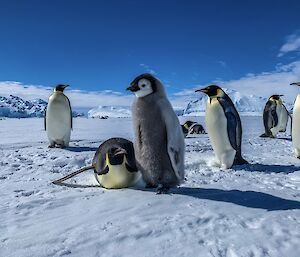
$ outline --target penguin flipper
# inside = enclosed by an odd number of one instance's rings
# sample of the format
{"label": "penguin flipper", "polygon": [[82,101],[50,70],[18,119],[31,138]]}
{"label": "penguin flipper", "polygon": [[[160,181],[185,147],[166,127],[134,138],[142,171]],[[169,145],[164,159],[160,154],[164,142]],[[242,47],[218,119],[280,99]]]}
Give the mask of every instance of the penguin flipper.
{"label": "penguin flipper", "polygon": [[46,132],[46,113],[47,111],[45,107],[44,116],[44,129]]}
{"label": "penguin flipper", "polygon": [[184,136],[178,118],[173,109],[170,103],[167,99],[163,98],[158,103],[160,107],[165,127],[165,130],[167,138],[167,147],[168,155],[172,165],[175,174],[178,180],[181,181],[184,179],[184,157],[185,149]]}
{"label": "penguin flipper", "polygon": [[67,97],[65,98],[67,98],[70,110],[70,117],[71,129],[73,129],[73,119],[72,110],[69,98]]}
{"label": "penguin flipper", "polygon": [[276,127],[278,124],[278,117],[275,109],[272,109],[271,112],[272,117],[273,121],[273,127]]}
{"label": "penguin flipper", "polygon": [[237,135],[237,121],[234,114],[230,112],[225,113],[225,114],[227,118],[227,129],[229,140],[231,145],[236,151],[238,150]]}
{"label": "penguin flipper", "polygon": [[126,161],[125,165],[128,171],[133,172],[137,172],[138,170],[137,166],[136,165],[136,161],[135,156],[133,143],[132,142],[128,142],[127,144],[123,146],[127,153],[125,156],[126,157]]}

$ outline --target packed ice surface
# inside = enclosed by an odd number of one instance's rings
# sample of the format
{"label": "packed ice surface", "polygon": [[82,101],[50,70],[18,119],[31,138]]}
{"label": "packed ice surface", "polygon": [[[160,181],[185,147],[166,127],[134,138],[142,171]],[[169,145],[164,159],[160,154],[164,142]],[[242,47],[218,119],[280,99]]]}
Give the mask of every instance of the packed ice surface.
{"label": "packed ice surface", "polygon": [[[227,170],[220,170],[213,158],[213,154],[207,134],[186,138],[186,180],[180,188],[171,190],[170,194],[156,195],[154,190],[145,190],[142,183],[133,188],[116,190],[108,190],[98,187],[92,171],[84,173],[68,181],[78,187],[63,187],[54,185],[50,182],[79,168],[90,164],[96,149],[106,138],[119,136],[133,140],[131,120],[127,118],[102,120],[80,118],[74,119],[71,147],[67,149],[47,149],[48,142],[43,127],[43,118],[0,120],[0,245],[0,256],[10,257],[53,256],[167,256],[211,256],[230,257],[257,256],[300,257],[300,161],[293,156],[289,134],[280,134],[278,139],[260,138],[263,129],[261,117],[242,117],[244,131],[243,144],[244,156],[251,164]],[[204,117],[197,117],[197,121],[203,124]]]}

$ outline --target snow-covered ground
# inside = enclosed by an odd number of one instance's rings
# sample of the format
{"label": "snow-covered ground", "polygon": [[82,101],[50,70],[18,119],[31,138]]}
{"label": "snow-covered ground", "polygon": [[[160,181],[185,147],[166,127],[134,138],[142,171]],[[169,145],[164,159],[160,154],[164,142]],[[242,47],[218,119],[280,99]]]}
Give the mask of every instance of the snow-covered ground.
{"label": "snow-covered ground", "polygon": [[[69,181],[78,187],[67,187],[55,186],[50,182],[83,166],[90,164],[96,149],[102,141],[110,137],[117,136],[133,139],[130,118],[105,120],[80,118],[74,119],[74,129],[70,149],[48,149],[46,135],[43,129],[43,118],[0,120],[0,245],[0,256],[10,257],[45,256],[157,256],[161,257],[180,256],[226,256],[230,257],[257,256],[300,257],[300,160],[293,157],[289,135],[281,134],[278,139],[258,138],[263,131],[261,117],[242,117],[244,131],[243,144],[244,156],[251,164],[228,170],[220,170],[214,163],[212,150],[207,135],[186,138],[186,182],[179,188],[166,195],[157,195],[151,190],[145,190],[141,184],[134,188],[117,190],[108,190],[98,187],[91,170]],[[204,117],[196,117],[203,124]]]}

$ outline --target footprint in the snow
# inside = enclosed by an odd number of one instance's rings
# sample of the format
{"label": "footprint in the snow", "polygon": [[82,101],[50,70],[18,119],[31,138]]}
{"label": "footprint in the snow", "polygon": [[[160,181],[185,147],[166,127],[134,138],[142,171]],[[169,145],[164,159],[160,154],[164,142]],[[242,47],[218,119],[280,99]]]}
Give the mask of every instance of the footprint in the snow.
{"label": "footprint in the snow", "polygon": [[26,191],[28,192],[23,192],[22,191],[21,196],[23,196],[27,197],[32,195],[33,193],[34,195],[34,191]]}
{"label": "footprint in the snow", "polygon": [[16,197],[18,198],[21,197],[28,197],[34,194],[34,191],[29,191],[19,190],[15,190],[13,191],[17,193]]}

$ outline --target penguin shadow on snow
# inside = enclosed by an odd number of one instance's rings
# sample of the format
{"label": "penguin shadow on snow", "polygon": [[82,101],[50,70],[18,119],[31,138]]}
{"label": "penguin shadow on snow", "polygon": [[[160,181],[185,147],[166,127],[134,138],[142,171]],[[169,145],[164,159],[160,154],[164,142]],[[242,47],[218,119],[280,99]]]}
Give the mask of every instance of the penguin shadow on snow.
{"label": "penguin shadow on snow", "polygon": [[251,208],[262,209],[269,211],[289,210],[296,209],[300,209],[300,202],[286,199],[260,192],[252,191],[229,190],[217,189],[181,187],[176,189],[172,189],[170,193],[181,195],[190,196],[195,198],[202,199],[224,202],[232,203],[238,205]]}
{"label": "penguin shadow on snow", "polygon": [[291,137],[278,137],[277,139],[281,140],[292,141]]}
{"label": "penguin shadow on snow", "polygon": [[73,152],[80,152],[93,151],[93,152],[97,151],[98,148],[96,147],[87,147],[73,146],[69,146],[71,147],[66,147],[65,150]]}
{"label": "penguin shadow on snow", "polygon": [[287,173],[285,174],[292,173],[298,171],[300,171],[300,166],[290,165],[273,165],[256,163],[250,164],[251,163],[239,166],[233,166],[232,169],[236,171],[243,170],[253,172],[275,173]]}

